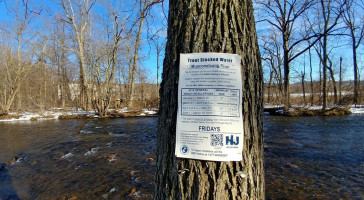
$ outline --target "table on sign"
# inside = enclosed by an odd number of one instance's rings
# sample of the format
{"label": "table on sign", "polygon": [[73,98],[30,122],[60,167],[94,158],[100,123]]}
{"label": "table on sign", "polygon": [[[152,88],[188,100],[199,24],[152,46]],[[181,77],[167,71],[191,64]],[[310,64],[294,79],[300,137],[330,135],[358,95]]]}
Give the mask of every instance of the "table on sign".
{"label": "table on sign", "polygon": [[239,117],[240,115],[239,109],[240,101],[240,93],[238,89],[227,89],[205,88],[192,88],[194,89],[186,88],[182,88],[181,95],[182,115],[187,116],[211,116],[234,117]]}

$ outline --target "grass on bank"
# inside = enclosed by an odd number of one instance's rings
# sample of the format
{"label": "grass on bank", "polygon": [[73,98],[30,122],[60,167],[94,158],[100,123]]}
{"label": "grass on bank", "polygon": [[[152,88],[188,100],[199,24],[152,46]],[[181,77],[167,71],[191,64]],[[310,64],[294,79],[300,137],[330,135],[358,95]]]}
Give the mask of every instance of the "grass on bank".
{"label": "grass on bank", "polygon": [[[289,111],[280,112],[276,112],[272,115],[291,116],[339,116],[350,115],[351,113],[350,108],[334,108],[323,111],[320,109],[315,109],[301,108],[297,107],[299,108],[293,108],[289,109]],[[272,112],[269,113],[272,114]]]}

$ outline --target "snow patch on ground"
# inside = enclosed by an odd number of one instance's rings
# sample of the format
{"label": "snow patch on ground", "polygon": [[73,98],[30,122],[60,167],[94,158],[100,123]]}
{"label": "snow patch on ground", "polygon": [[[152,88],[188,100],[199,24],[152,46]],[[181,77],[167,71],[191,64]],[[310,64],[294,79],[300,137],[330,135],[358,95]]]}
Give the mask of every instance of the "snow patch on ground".
{"label": "snow patch on ground", "polygon": [[85,156],[89,156],[94,154],[97,153],[97,152],[99,148],[100,147],[94,147],[96,148],[92,148],[89,152],[88,150],[84,155]]}
{"label": "snow patch on ground", "polygon": [[[21,113],[11,112],[7,113],[10,115],[14,115],[14,117],[14,118],[6,119],[0,119],[0,122],[5,122],[24,121],[29,121],[33,119],[42,120],[57,119],[61,116],[71,116],[80,115],[93,116],[96,118],[98,117],[95,111],[85,111],[74,108],[71,110],[62,110],[62,108],[53,108],[53,109],[46,111],[44,111],[41,115],[40,113],[26,112]],[[143,113],[142,112],[141,116],[152,115],[157,114],[157,109],[142,109]],[[128,108],[124,107],[118,110],[110,109],[110,111],[112,110],[119,113],[123,113],[130,112]],[[21,116],[17,118],[15,118],[15,117],[16,116]]]}
{"label": "snow patch on ground", "polygon": [[140,116],[152,115],[156,115],[157,113],[157,109],[150,109],[152,110],[146,109],[142,109],[143,113],[140,114]]}
{"label": "snow patch on ground", "polygon": [[364,106],[363,105],[361,106],[355,107],[351,107],[350,110],[352,113],[353,114],[364,114]]}
{"label": "snow patch on ground", "polygon": [[68,153],[66,154],[59,159],[67,159],[74,156],[72,153]]}

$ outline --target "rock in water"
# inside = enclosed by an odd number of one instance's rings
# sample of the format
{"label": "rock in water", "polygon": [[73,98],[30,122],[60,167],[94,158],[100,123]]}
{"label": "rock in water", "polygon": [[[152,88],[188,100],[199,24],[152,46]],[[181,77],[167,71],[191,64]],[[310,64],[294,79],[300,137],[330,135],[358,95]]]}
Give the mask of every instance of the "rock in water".
{"label": "rock in water", "polygon": [[6,166],[6,164],[4,163],[0,163],[0,170],[4,170]]}

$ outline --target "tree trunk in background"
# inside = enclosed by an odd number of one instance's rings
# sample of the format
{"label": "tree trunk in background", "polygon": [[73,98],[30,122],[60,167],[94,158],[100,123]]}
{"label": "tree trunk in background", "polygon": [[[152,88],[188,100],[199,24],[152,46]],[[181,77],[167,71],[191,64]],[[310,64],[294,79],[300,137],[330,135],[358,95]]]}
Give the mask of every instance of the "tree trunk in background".
{"label": "tree trunk in background", "polygon": [[[128,107],[131,108],[133,107],[134,96],[135,92],[135,81],[137,65],[138,57],[138,52],[140,45],[140,39],[144,21],[145,17],[143,12],[141,15],[138,32],[135,43],[134,53],[133,58],[133,63],[131,71],[131,74],[129,74],[129,88],[128,93],[129,91],[128,100]],[[144,9],[145,11],[145,8]]]}
{"label": "tree trunk in background", "polygon": [[322,103],[322,111],[325,112],[327,107],[327,36],[324,36],[323,39],[324,40],[323,43],[323,60],[322,65],[323,69],[322,74],[323,72],[322,89],[323,98]]}
{"label": "tree trunk in background", "polygon": [[[163,68],[163,79],[160,92],[160,115],[158,123],[157,139],[157,155],[156,178],[154,198],[162,200],[169,199],[265,199],[264,183],[263,142],[263,121],[262,117],[263,107],[263,91],[262,72],[255,28],[252,0],[169,0],[168,40]],[[240,54],[242,58],[243,106],[244,139],[243,162],[216,162],[176,158],[175,154],[177,103],[178,99],[179,59],[180,53],[190,53],[193,52],[219,52]],[[237,174],[242,171],[248,175],[243,179]],[[178,171],[183,169],[189,169],[184,173]]]}
{"label": "tree trunk in background", "polygon": [[309,51],[309,55],[310,69],[310,82],[311,94],[310,98],[311,106],[313,106],[314,102],[314,87],[313,83],[312,70],[312,56],[310,48],[308,51]]}
{"label": "tree trunk in background", "polygon": [[[283,44],[284,52],[284,78],[283,82],[284,86],[284,90],[283,95],[284,93],[284,108],[287,112],[291,105],[290,104],[290,86],[289,81],[290,83],[289,77],[290,67],[289,59],[288,42],[289,42],[288,39],[284,39],[284,46]],[[282,37],[285,38],[285,35]]]}
{"label": "tree trunk in background", "polygon": [[353,60],[354,78],[354,92],[353,103],[355,106],[359,103],[358,98],[359,100],[359,84],[358,73],[357,50],[355,44],[356,43],[355,38],[354,36],[352,40],[353,40]]}
{"label": "tree trunk in background", "polygon": [[[320,59],[321,59],[322,67],[322,110],[324,112],[326,111],[327,103],[327,60],[327,35],[326,33],[323,37],[322,47],[321,47],[323,52],[319,55],[322,55]],[[324,27],[325,30],[323,31],[326,31],[328,25],[328,21],[329,17],[327,16],[327,12],[325,8],[326,6],[325,2],[322,0],[320,0],[321,5],[322,9],[321,12],[322,12]]]}
{"label": "tree trunk in background", "polygon": [[305,60],[306,60],[304,57],[304,68],[303,73],[301,70],[301,81],[302,89],[303,99],[304,105],[308,104],[306,102],[306,97],[305,84],[306,68],[306,64]]}
{"label": "tree trunk in background", "polygon": [[341,102],[342,96],[342,57],[340,57],[339,73],[339,102]]}
{"label": "tree trunk in background", "polygon": [[302,73],[301,76],[301,82],[302,88],[303,100],[305,106],[306,104],[306,99],[305,84],[305,73]]}
{"label": "tree trunk in background", "polygon": [[265,103],[270,104],[271,102],[271,90],[273,79],[273,77],[274,71],[271,71],[270,74],[269,81],[267,89],[268,90],[267,93],[267,102]]}
{"label": "tree trunk in background", "polygon": [[332,68],[332,64],[330,61],[330,66],[327,66],[328,71],[329,70],[332,81],[334,93],[334,103],[337,104],[338,102],[337,88],[335,76],[334,72]]}

